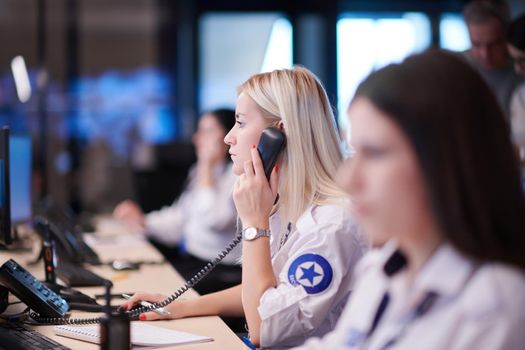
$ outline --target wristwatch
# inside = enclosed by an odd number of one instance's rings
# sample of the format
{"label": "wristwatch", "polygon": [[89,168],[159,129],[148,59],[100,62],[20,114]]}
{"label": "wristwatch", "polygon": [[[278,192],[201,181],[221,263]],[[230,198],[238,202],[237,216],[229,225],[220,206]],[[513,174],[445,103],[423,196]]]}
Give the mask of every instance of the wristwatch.
{"label": "wristwatch", "polygon": [[242,233],[243,239],[247,241],[251,241],[256,239],[260,237],[270,237],[271,233],[271,231],[269,230],[261,229],[253,227],[250,227],[243,229]]}

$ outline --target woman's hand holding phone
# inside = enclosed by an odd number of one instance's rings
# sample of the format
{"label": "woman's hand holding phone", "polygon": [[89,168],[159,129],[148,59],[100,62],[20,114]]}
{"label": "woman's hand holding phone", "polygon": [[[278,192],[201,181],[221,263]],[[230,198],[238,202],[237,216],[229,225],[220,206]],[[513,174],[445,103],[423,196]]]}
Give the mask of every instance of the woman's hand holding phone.
{"label": "woman's hand holding phone", "polygon": [[[262,160],[257,149],[254,145],[251,150],[251,161],[244,162],[244,173],[238,179],[233,190],[233,197],[243,228],[253,227],[265,230],[269,229],[269,218],[277,195],[278,185],[278,166],[274,167],[270,175],[269,182],[266,176]],[[257,310],[262,295],[268,288],[275,287],[277,282],[272,269],[270,246],[267,239],[261,238],[251,241],[245,241],[242,248],[243,260],[242,283],[242,291],[241,295],[243,309],[250,331],[250,337],[258,344],[260,339],[259,332],[261,325],[261,320]]]}
{"label": "woman's hand holding phone", "polygon": [[249,227],[255,227],[263,229],[267,229],[269,225],[268,219],[270,215],[277,194],[278,186],[278,166],[275,166],[268,182],[265,174],[263,164],[255,145],[251,149],[251,154],[252,160],[244,162],[244,173],[240,175],[235,184],[233,192],[233,198],[241,221],[244,228]]}

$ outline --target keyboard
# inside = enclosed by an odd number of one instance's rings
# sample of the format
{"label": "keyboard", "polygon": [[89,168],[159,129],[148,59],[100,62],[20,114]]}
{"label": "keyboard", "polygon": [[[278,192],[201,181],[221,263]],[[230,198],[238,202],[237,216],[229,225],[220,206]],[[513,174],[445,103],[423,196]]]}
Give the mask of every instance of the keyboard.
{"label": "keyboard", "polygon": [[70,350],[70,348],[66,347],[28,327],[21,324],[16,324],[9,322],[0,322],[0,349],[13,350],[29,350],[33,349],[38,350],[56,350]]}
{"label": "keyboard", "polygon": [[63,261],[60,261],[56,269],[57,276],[66,284],[71,287],[103,286],[105,285],[106,279],[83,267],[82,266]]}

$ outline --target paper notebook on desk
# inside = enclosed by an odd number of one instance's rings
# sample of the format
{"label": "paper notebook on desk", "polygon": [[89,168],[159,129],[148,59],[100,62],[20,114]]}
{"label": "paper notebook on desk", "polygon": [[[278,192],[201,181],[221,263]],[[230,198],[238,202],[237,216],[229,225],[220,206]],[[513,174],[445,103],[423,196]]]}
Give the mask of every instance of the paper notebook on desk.
{"label": "paper notebook on desk", "polygon": [[[213,341],[213,338],[174,330],[151,325],[140,322],[132,322],[130,331],[131,335],[131,343],[136,346],[156,346],[179,345],[193,343],[197,343]],[[85,341],[100,344],[100,325],[84,326],[58,325],[54,327],[54,331],[57,335]]]}

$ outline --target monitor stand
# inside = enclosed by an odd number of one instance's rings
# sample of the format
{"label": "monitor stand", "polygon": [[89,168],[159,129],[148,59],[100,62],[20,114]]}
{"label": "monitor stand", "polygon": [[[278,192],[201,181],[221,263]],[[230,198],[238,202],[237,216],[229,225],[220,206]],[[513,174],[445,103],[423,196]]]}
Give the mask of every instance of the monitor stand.
{"label": "monitor stand", "polygon": [[21,252],[28,252],[32,251],[32,246],[29,240],[24,240],[20,239],[17,228],[13,228],[13,241],[10,245],[6,246],[4,245],[0,245],[0,251]]}

